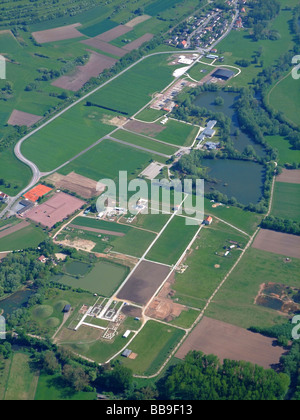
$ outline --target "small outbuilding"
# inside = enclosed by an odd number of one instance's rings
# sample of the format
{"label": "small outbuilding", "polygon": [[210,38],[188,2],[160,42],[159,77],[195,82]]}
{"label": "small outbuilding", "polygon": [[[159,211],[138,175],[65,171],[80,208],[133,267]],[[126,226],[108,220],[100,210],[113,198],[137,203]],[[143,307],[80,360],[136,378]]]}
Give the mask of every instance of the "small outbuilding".
{"label": "small outbuilding", "polygon": [[71,306],[72,305],[69,304],[65,305],[65,306],[63,310],[64,313],[69,313],[71,309]]}
{"label": "small outbuilding", "polygon": [[132,353],[132,351],[128,349],[126,349],[121,355],[126,358],[128,358]]}

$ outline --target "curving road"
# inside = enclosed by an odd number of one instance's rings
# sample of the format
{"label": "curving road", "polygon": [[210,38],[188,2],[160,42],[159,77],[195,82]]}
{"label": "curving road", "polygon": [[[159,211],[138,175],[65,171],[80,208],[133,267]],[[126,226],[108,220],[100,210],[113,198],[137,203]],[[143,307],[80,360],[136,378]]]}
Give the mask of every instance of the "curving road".
{"label": "curving road", "polygon": [[[31,169],[33,175],[31,180],[27,187],[14,197],[11,197],[7,206],[0,214],[0,219],[8,212],[10,211],[16,202],[24,193],[35,185],[39,181],[41,177],[47,175],[56,171],[78,157],[98,144],[104,139],[101,139],[97,142],[89,147],[73,158],[54,170],[48,173],[42,173],[36,164],[28,159],[22,154],[21,149],[22,144],[29,138],[35,134],[69,110],[89,97],[124,74],[143,61],[154,56],[166,54],[173,55],[175,54],[182,55],[183,51],[170,51],[153,53],[143,57],[113,77],[79,99],[71,104],[54,116],[22,138],[19,141],[16,145],[14,151],[16,157]],[[195,53],[200,54],[209,52],[212,47],[208,49],[186,50],[183,52],[187,54]],[[222,39],[230,33],[233,27],[233,23],[228,31],[214,44],[215,47]],[[237,8],[235,13],[238,13]]]}

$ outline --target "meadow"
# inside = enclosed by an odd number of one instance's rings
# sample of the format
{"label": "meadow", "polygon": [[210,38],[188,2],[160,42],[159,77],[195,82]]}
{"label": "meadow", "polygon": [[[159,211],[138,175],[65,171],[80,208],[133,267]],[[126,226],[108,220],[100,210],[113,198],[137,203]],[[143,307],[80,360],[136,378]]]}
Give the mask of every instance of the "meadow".
{"label": "meadow", "polygon": [[248,251],[216,296],[206,312],[206,316],[245,328],[249,328],[253,326],[265,327],[285,323],[288,317],[272,309],[254,304],[255,297],[258,295],[260,287],[262,283],[274,282],[300,288],[299,274],[300,264],[300,260],[294,258],[290,263],[286,263],[284,256],[282,256],[251,248]]}
{"label": "meadow", "polygon": [[205,214],[218,217],[220,219],[228,223],[250,235],[254,233],[261,222],[263,217],[259,214],[245,211],[237,207],[221,205],[222,206],[213,207],[214,203],[209,200],[205,198],[204,201],[205,210]]}
{"label": "meadow", "polygon": [[275,187],[271,215],[277,217],[285,219],[289,219],[300,223],[300,214],[299,210],[300,206],[300,184],[292,184],[288,183],[276,182]]}
{"label": "meadow", "polygon": [[176,345],[177,345],[184,334],[184,331],[175,328],[171,326],[166,325],[150,320],[145,325],[138,335],[133,340],[130,345],[132,352],[137,354],[137,358],[133,360],[119,356],[117,359],[127,367],[133,370],[134,374],[141,375],[151,375],[156,373],[163,364]]}
{"label": "meadow", "polygon": [[193,245],[192,250],[184,264],[189,266],[183,274],[177,273],[175,279],[175,283],[171,286],[176,292],[175,297],[179,303],[201,309],[204,307],[206,302],[237,260],[240,255],[241,251],[236,248],[232,249],[227,257],[224,256],[227,248],[232,244],[228,241],[237,241],[243,249],[248,239],[223,223],[214,221],[212,225],[201,230],[199,237]]}
{"label": "meadow", "polygon": [[279,155],[278,164],[279,162],[282,166],[286,164],[300,163],[300,150],[295,150],[289,142],[289,141],[280,136],[276,135],[278,136],[266,136],[265,138],[272,148],[276,149],[278,151]]}
{"label": "meadow", "polygon": [[30,248],[36,248],[39,244],[45,240],[47,235],[41,228],[30,225],[10,235],[0,239],[0,251],[12,251],[25,249]]}
{"label": "meadow", "polygon": [[93,269],[89,273],[85,275],[80,277],[76,276],[65,275],[58,279],[60,283],[71,287],[75,289],[82,289],[94,293],[100,294],[101,296],[110,297],[119,286],[126,277],[129,272],[128,268],[124,266],[108,262],[102,261],[97,263]]}
{"label": "meadow", "polygon": [[154,137],[160,140],[174,145],[187,147],[192,145],[194,141],[199,130],[199,128],[192,125],[187,124],[183,122],[169,119],[166,125],[165,124],[166,129],[160,133],[159,133]]}
{"label": "meadow", "polygon": [[[38,324],[38,327],[46,334],[54,334],[63,321],[64,315],[62,311],[66,305],[70,304],[75,311],[79,310],[83,304],[92,305],[95,303],[96,299],[91,293],[77,293],[70,290],[61,290],[54,288],[52,288],[47,291],[45,300],[43,305],[36,305],[30,308],[31,320]],[[59,276],[51,279],[54,281],[59,283]]]}
{"label": "meadow", "polygon": [[269,98],[269,102],[272,107],[277,110],[283,112],[286,118],[293,123],[298,126],[300,126],[300,118],[299,114],[300,104],[300,85],[299,80],[295,80],[289,72],[289,75],[282,80],[275,88],[270,91]]}
{"label": "meadow", "polygon": [[30,359],[29,355],[21,352],[17,352],[13,354],[5,388],[4,396],[3,400],[15,401],[26,400],[34,400],[38,379],[37,373],[33,372],[30,367]]}
{"label": "meadow", "polygon": [[[22,151],[26,157],[35,162],[43,172],[53,170],[114,130],[111,126],[102,121],[108,117],[112,119],[117,113],[99,108],[101,106],[117,110],[116,112],[125,112],[129,115],[133,115],[149,101],[153,93],[162,89],[173,80],[172,74],[166,62],[165,57],[155,56],[145,60],[89,97],[89,101],[96,106],[87,106],[85,101],[76,105],[61,116],[32,136],[23,144]],[[152,74],[156,71],[160,71],[161,77],[153,79]]]}

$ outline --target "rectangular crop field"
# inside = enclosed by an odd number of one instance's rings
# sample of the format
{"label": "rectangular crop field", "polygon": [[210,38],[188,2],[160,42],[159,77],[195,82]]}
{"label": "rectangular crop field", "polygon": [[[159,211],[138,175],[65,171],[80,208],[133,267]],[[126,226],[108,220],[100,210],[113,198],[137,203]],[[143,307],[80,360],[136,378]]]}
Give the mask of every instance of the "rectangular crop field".
{"label": "rectangular crop field", "polygon": [[253,242],[252,247],[261,250],[270,252],[281,255],[286,257],[299,258],[300,260],[300,237],[295,235],[287,234],[264,229],[261,229]]}
{"label": "rectangular crop field", "polygon": [[96,293],[106,297],[110,297],[117,288],[126,277],[129,271],[125,266],[114,264],[107,262],[103,261],[96,264],[95,266],[89,273],[82,277],[70,276],[66,275],[59,279],[59,282],[75,289],[82,289],[88,291],[92,293]]}
{"label": "rectangular crop field", "polygon": [[171,265],[176,263],[182,255],[199,228],[199,225],[191,226],[186,225],[186,219],[183,217],[175,216],[165,230],[161,236],[146,256],[147,259],[158,262]]}
{"label": "rectangular crop field", "polygon": [[152,159],[156,159],[156,155],[152,155],[141,150],[134,149],[131,147],[107,140],[103,140],[100,144],[60,170],[59,173],[66,175],[73,171],[96,181],[103,179],[110,179],[116,181],[119,175],[119,171],[127,171],[128,175],[128,179],[132,179],[138,176],[150,163]]}
{"label": "rectangular crop field", "polygon": [[273,346],[273,339],[246,330],[223,322],[204,317],[199,324],[185,341],[176,354],[176,357],[183,359],[189,351],[200,351],[207,355],[214,354],[222,361],[225,359],[236,360],[238,361],[243,360],[261,366],[266,369],[270,369],[274,365],[279,364],[280,359],[284,352],[282,348]]}
{"label": "rectangular crop field", "polygon": [[300,184],[296,184],[280,182],[276,182],[275,187],[273,204],[272,209],[272,214],[273,216],[300,222]]}
{"label": "rectangular crop field", "polygon": [[118,298],[121,299],[128,300],[140,305],[146,305],[170,273],[170,268],[165,265],[163,265],[147,261],[142,261],[142,263],[137,267],[118,294]]}
{"label": "rectangular crop field", "polygon": [[128,131],[121,130],[113,134],[113,137],[127,142],[131,144],[139,146],[147,149],[152,151],[164,154],[168,156],[174,155],[178,150],[177,148],[168,145],[163,143],[158,142],[137,134],[128,132]]}

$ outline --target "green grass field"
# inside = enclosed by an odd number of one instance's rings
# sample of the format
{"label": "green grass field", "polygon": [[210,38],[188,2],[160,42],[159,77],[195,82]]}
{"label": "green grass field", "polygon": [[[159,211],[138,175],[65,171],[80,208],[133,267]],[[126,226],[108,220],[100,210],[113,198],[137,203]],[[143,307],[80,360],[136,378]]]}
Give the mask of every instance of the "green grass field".
{"label": "green grass field", "polygon": [[170,265],[175,264],[182,255],[199,228],[199,225],[191,226],[186,225],[186,219],[183,217],[175,216],[161,236],[158,240],[154,245],[147,255],[146,258],[153,261],[159,262]]}
{"label": "green grass field", "polygon": [[197,308],[202,309],[209,298],[241,254],[241,250],[234,248],[227,257],[224,256],[226,249],[231,245],[229,241],[236,241],[243,247],[247,242],[247,238],[223,223],[214,221],[212,225],[204,229],[200,232],[199,239],[196,240],[192,248],[192,252],[185,262],[188,267],[186,271],[182,274],[177,273],[175,283],[172,287],[176,292],[175,298],[181,303]]}
{"label": "green grass field", "polygon": [[181,146],[191,146],[194,141],[199,130],[199,128],[179,121],[169,119],[168,123],[165,125],[166,129],[160,133],[159,133],[154,137],[160,140],[174,145]]}
{"label": "green grass field", "polygon": [[142,111],[136,116],[136,119],[139,120],[146,122],[154,122],[158,119],[166,115],[166,112],[161,110],[158,110],[150,108],[147,108]]}
{"label": "green grass field", "polygon": [[299,274],[300,264],[300,260],[294,259],[288,265],[285,261],[284,257],[270,253],[253,249],[249,249],[238,266],[231,275],[216,296],[206,312],[206,316],[221,320],[225,322],[245,328],[253,326],[259,326],[264,327],[284,323],[290,317],[286,316],[281,313],[265,307],[254,304],[255,297],[258,295],[260,287],[262,283],[274,282],[291,286],[300,287]]}
{"label": "green grass field", "polygon": [[4,180],[4,185],[0,185],[0,190],[11,196],[15,196],[18,192],[23,190],[27,186],[30,181],[31,177],[31,172],[29,168],[22,163],[15,157],[11,148],[10,148],[0,152],[1,165],[0,166],[0,178]]}
{"label": "green grass field", "polygon": [[0,239],[0,251],[11,251],[24,249],[34,247],[32,248],[36,248],[39,244],[45,240],[47,235],[41,228],[30,225],[17,232],[13,233],[10,235]]}
{"label": "green grass field", "polygon": [[168,156],[174,155],[178,150],[178,148],[173,147],[142,136],[137,134],[128,132],[123,130],[120,130],[112,135],[114,138],[122,140],[134,145],[140,146],[152,151],[164,154]]}
{"label": "green grass field", "polygon": [[143,375],[151,375],[156,373],[165,361],[173,349],[183,336],[184,332],[171,326],[166,325],[153,321],[148,321],[139,334],[135,338],[130,345],[130,350],[137,354],[137,358],[133,360],[122,357],[118,358],[125,366],[133,370],[134,374]]}
{"label": "green grass field", "polygon": [[75,392],[72,388],[66,387],[65,383],[60,376],[56,375],[52,376],[44,374],[41,374],[38,381],[37,388],[35,396],[35,401],[57,401],[64,400],[85,401],[96,400],[97,397],[96,392]]}
{"label": "green grass field", "polygon": [[[92,305],[95,303],[96,299],[91,293],[79,293],[68,290],[65,291],[52,288],[47,291],[45,303],[42,305],[36,305],[30,308],[31,317],[32,321],[36,322],[43,333],[53,335],[63,321],[63,309],[67,304],[71,304],[71,307],[75,310],[79,310],[83,304]],[[59,278],[52,278],[58,283]]]}
{"label": "green grass field", "polygon": [[291,164],[296,163],[300,163],[300,150],[294,150],[289,141],[284,139],[283,137],[277,136],[267,136],[265,138],[270,145],[275,149],[277,149],[279,156],[278,162],[282,165],[286,164],[287,163]]}
{"label": "green grass field", "polygon": [[292,184],[288,183],[276,182],[275,187],[274,194],[274,198],[273,202],[271,215],[281,218],[285,219],[289,219],[295,221],[300,222],[300,184]]}
{"label": "green grass field", "polygon": [[79,278],[72,276],[66,275],[60,278],[59,282],[75,289],[82,289],[90,292],[99,294],[103,296],[108,297],[112,296],[113,292],[118,288],[129,272],[129,269],[123,266],[103,261],[96,264],[94,268],[87,274]]}
{"label": "green grass field", "polygon": [[17,400],[34,400],[38,379],[38,375],[31,370],[29,363],[30,360],[29,355],[22,353],[14,353],[13,356],[6,385],[5,386],[5,391],[4,400],[16,401]]}
{"label": "green grass field", "polygon": [[109,179],[117,181],[120,171],[127,171],[129,180],[136,178],[150,163],[153,160],[157,160],[158,156],[124,145],[108,140],[104,140],[103,142],[77,159],[66,166],[59,170],[59,173],[66,175],[73,171],[96,181],[100,181],[102,179]]}
{"label": "green grass field", "polygon": [[292,75],[290,74],[285,78],[270,92],[269,101],[270,105],[275,109],[284,113],[285,117],[290,121],[299,126],[300,126],[300,116],[299,112],[300,104],[300,85],[299,80],[293,79]]}
{"label": "green grass field", "polygon": [[215,208],[213,207],[214,203],[211,203],[209,199],[205,199],[205,214],[217,217],[249,234],[253,234],[261,222],[263,217],[261,215],[254,213],[245,211],[237,207],[229,206],[220,206]]}

